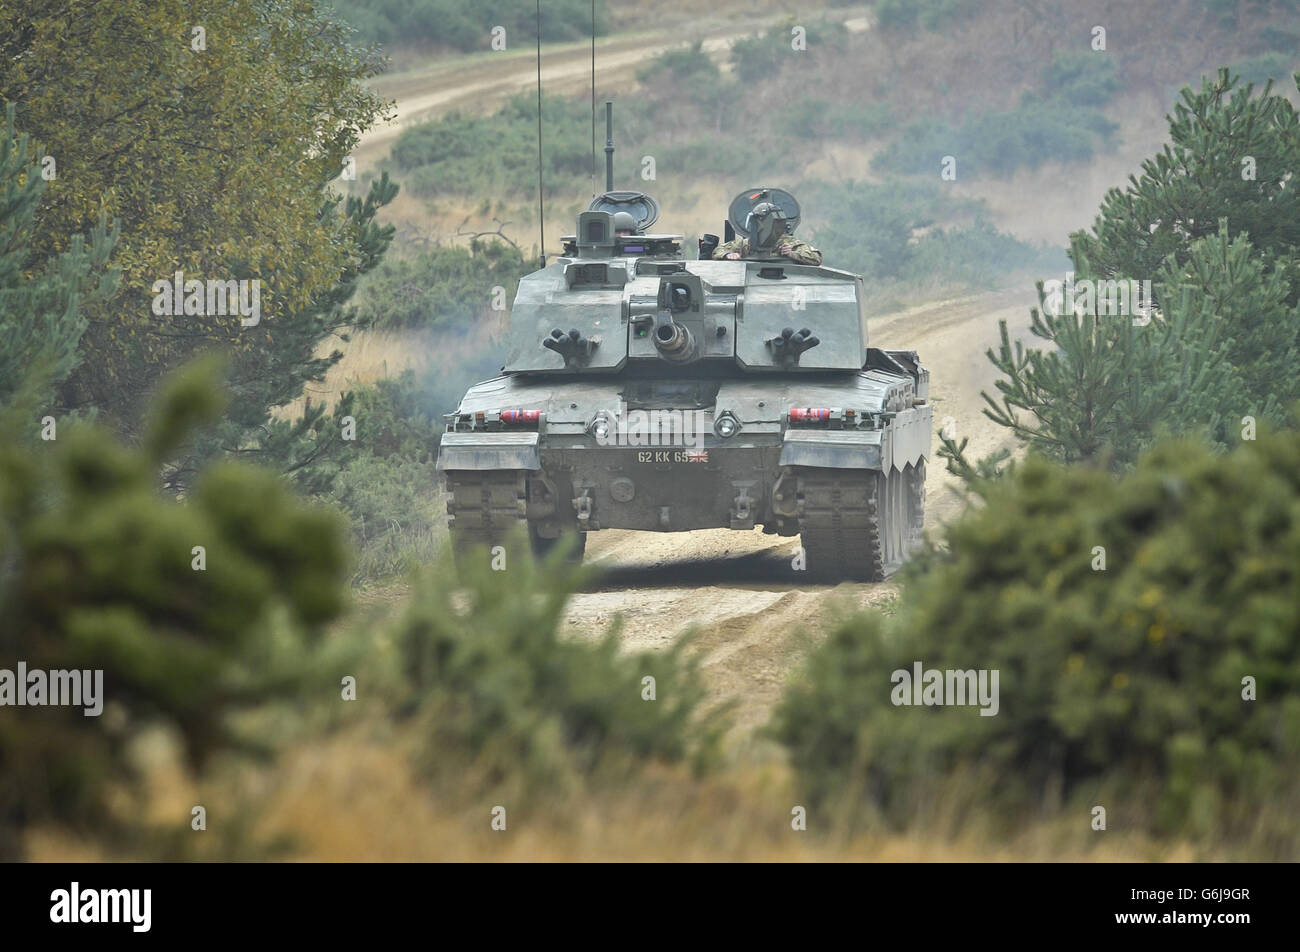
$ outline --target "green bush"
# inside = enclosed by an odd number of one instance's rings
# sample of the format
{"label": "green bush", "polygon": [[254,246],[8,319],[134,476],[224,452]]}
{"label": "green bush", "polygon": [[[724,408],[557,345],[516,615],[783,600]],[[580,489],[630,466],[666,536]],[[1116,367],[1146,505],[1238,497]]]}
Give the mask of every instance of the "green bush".
{"label": "green bush", "polygon": [[[921,559],[909,578],[901,609],[888,623],[866,614],[844,621],[811,657],[804,677],[790,687],[773,723],[812,801],[827,804],[847,790],[852,809],[866,805],[883,823],[900,828],[937,813],[960,818],[973,808],[1002,827],[1061,807],[1085,831],[1093,804],[1107,808],[1110,828],[1250,845],[1257,855],[1292,856],[1300,845],[1300,600],[1300,434],[1267,432],[1223,456],[1193,442],[1167,442],[1143,458],[1133,473],[1118,480],[1097,469],[1055,465],[1032,456],[1007,479],[979,484],[983,503],[943,532],[944,548]],[[1000,701],[997,716],[980,716],[974,707],[893,706],[891,673],[920,661],[928,669],[999,670]],[[1244,700],[1243,678],[1256,681],[1257,700]],[[1104,548],[1104,569],[1097,570],[1098,547]]]}
{"label": "green bush", "polygon": [[[717,714],[703,711],[705,688],[683,642],[663,652],[622,654],[614,630],[594,644],[560,636],[565,605],[584,574],[556,559],[538,563],[515,547],[492,569],[487,551],[478,570],[459,565],[455,574],[446,562],[422,572],[405,613],[385,641],[398,718],[422,724],[425,743],[416,760],[426,773],[472,764],[472,775],[489,786],[556,794],[604,777],[625,776],[655,761],[707,767],[716,755],[724,724]],[[654,700],[645,699],[648,678],[654,678]]]}
{"label": "green bush", "polygon": [[434,328],[451,331],[464,331],[490,310],[494,287],[504,287],[507,307],[512,301],[521,276],[529,270],[519,250],[499,240],[473,241],[469,247],[455,245],[435,247],[399,257],[386,257],[366,279],[357,312],[358,321],[364,325],[386,330],[405,328]]}
{"label": "green bush", "polygon": [[947,27],[958,24],[978,9],[978,4],[968,0],[878,0],[875,7],[877,22],[880,29],[886,31],[914,30],[918,27],[928,31],[944,31]]}
{"label": "green bush", "polygon": [[1111,99],[1121,86],[1113,59],[1105,54],[1092,51],[1057,52],[1043,72],[1045,99],[1062,107],[1094,107],[1103,105]]}
{"label": "green bush", "polygon": [[[112,806],[118,791],[133,789],[128,747],[143,729],[160,724],[175,729],[191,761],[200,766],[218,752],[260,746],[234,725],[234,714],[306,688],[316,676],[308,649],[322,626],[341,612],[346,561],[341,521],[332,513],[300,503],[273,473],[226,462],[206,469],[184,502],[163,499],[156,490],[158,469],[194,425],[217,414],[218,377],[210,367],[191,368],[168,384],[141,450],[124,447],[102,429],[59,423],[54,441],[35,440],[27,412],[5,410],[0,429],[0,667],[25,661],[31,669],[103,669],[104,712],[95,718],[74,707],[30,707],[8,710],[0,718],[0,858],[20,855],[23,829],[45,821],[67,825],[102,843],[143,831],[144,821]],[[174,830],[188,830],[188,816],[176,817]],[[204,547],[205,564],[196,568],[196,546]]]}
{"label": "green bush", "polygon": [[969,116],[957,124],[941,119],[917,119],[907,124],[898,140],[874,158],[872,167],[881,171],[938,178],[944,155],[956,158],[958,179],[1008,176],[1022,168],[1034,168],[1051,159],[1066,162],[1090,159],[1099,139],[1105,141],[1118,127],[1097,110],[1088,108],[1064,108],[1056,103],[1027,97],[1016,110]]}
{"label": "green bush", "polygon": [[703,51],[703,41],[696,41],[693,45],[668,49],[654,57],[647,65],[638,70],[637,78],[640,83],[661,88],[664,84],[684,85],[690,87],[707,89],[720,80],[721,73],[709,54]]}
{"label": "green bush", "polygon": [[[1046,263],[1049,254],[993,229],[982,217],[982,204],[967,200],[955,200],[934,189],[908,183],[866,184],[850,182],[840,185],[808,183],[797,190],[815,240],[830,265],[862,273],[868,280],[910,282],[933,279],[945,283],[991,286],[1012,270]],[[947,227],[936,227],[938,221],[950,222]]]}
{"label": "green bush", "polygon": [[445,390],[468,387],[473,367],[460,367],[445,380],[442,372],[429,372],[418,379],[409,368],[396,378],[388,378],[352,391],[356,433],[339,460],[339,468],[324,498],[338,506],[351,522],[354,552],[353,583],[360,584],[408,572],[417,565],[432,562],[446,537],[446,515],[438,491],[442,480],[434,465],[439,437],[443,429],[442,413],[452,410],[461,393],[449,394]]}
{"label": "green bush", "polygon": [[[332,0],[338,15],[356,30],[360,38],[366,41],[392,45],[402,43],[429,43],[465,51],[489,48],[490,30],[497,25],[506,27],[508,48],[531,43],[537,35],[536,11],[532,5],[502,0]],[[541,36],[544,41],[559,41],[589,36],[591,7],[587,0],[547,0],[541,7]],[[603,35],[604,8],[602,3],[597,5],[597,31]]]}
{"label": "green bush", "polygon": [[[392,161],[405,173],[411,190],[427,199],[448,195],[488,195],[500,198],[517,198],[535,195],[537,180],[536,100],[534,94],[521,94],[508,100],[499,111],[482,117],[455,112],[434,121],[413,126],[400,135],[392,150]],[[548,96],[543,99],[544,148],[543,171],[552,182],[589,176],[591,157],[589,99]]]}
{"label": "green bush", "polygon": [[[789,65],[800,65],[803,61],[800,57],[816,51],[843,50],[845,43],[845,34],[842,24],[830,22],[823,19],[796,24],[795,18],[791,17],[782,23],[774,25],[763,33],[736,41],[732,44],[729,55],[736,79],[745,84],[754,84],[767,82]],[[794,38],[793,29],[796,25],[804,27],[806,50],[796,50],[792,44]]]}

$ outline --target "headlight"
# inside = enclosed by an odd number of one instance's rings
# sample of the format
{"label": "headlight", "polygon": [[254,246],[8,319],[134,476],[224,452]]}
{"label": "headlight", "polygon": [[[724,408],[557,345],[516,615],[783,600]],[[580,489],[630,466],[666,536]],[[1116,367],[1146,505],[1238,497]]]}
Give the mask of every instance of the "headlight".
{"label": "headlight", "polygon": [[608,420],[602,417],[594,421],[591,427],[591,433],[598,441],[603,442],[608,438],[610,430]]}
{"label": "headlight", "polygon": [[733,416],[727,415],[723,415],[715,422],[715,431],[717,435],[723,438],[728,438],[734,435],[739,429],[739,423]]}

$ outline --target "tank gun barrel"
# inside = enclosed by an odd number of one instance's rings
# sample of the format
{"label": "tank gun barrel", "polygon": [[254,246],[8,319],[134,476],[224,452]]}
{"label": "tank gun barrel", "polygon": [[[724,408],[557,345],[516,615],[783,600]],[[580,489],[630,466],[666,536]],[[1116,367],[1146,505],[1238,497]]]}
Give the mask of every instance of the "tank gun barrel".
{"label": "tank gun barrel", "polygon": [[652,337],[654,345],[663,357],[669,360],[680,362],[689,360],[694,352],[694,340],[689,328],[675,320],[670,311],[660,311],[657,316]]}

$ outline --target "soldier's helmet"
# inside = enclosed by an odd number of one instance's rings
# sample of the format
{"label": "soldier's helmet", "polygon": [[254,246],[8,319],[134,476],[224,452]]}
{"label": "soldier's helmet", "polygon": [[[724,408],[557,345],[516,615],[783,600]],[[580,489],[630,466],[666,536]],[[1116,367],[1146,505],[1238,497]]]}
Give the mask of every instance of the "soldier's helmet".
{"label": "soldier's helmet", "polygon": [[764,201],[754,206],[747,217],[746,228],[751,237],[751,244],[758,248],[771,248],[784,236],[788,233],[788,218],[784,211],[774,203]]}
{"label": "soldier's helmet", "polygon": [[637,222],[634,216],[628,212],[624,211],[619,211],[614,213],[613,218],[613,226],[616,235],[631,234],[636,234],[637,230]]}

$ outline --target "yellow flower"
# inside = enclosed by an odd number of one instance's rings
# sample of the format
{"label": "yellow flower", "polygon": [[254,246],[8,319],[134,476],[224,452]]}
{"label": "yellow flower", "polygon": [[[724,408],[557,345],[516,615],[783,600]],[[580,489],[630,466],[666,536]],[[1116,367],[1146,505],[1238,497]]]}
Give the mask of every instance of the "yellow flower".
{"label": "yellow flower", "polygon": [[1081,654],[1075,653],[1070,656],[1067,660],[1066,669],[1067,674],[1073,675],[1081,671],[1084,666],[1084,659]]}
{"label": "yellow flower", "polygon": [[1115,690],[1122,690],[1126,688],[1128,684],[1128,678],[1126,674],[1122,672],[1119,672],[1114,675],[1112,679],[1112,688]]}
{"label": "yellow flower", "polygon": [[1148,639],[1153,644],[1158,644],[1163,641],[1166,632],[1164,626],[1158,623],[1150,626],[1148,630]]}

